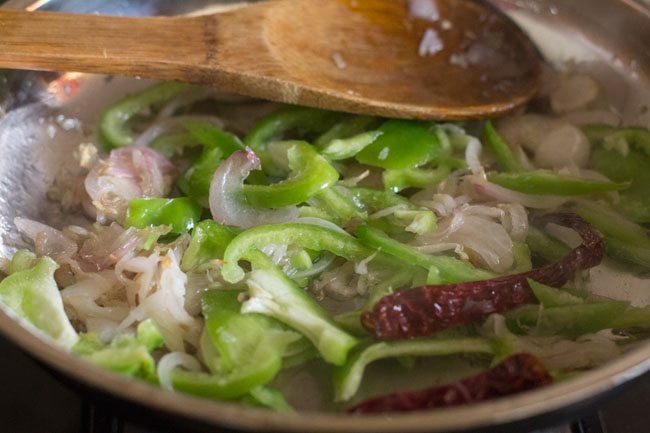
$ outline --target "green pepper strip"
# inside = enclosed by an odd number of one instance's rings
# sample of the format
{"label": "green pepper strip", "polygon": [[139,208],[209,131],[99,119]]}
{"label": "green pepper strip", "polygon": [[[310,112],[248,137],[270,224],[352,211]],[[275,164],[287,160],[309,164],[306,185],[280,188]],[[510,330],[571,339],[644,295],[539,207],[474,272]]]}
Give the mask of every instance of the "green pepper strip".
{"label": "green pepper strip", "polygon": [[249,287],[249,298],[242,307],[242,311],[248,313],[258,313],[270,316],[282,322],[301,333],[310,340],[320,353],[324,360],[335,365],[341,365],[345,363],[348,353],[357,343],[356,339],[336,326],[331,318],[305,291],[300,288],[272,263],[266,255],[257,250],[251,255],[254,263],[254,268],[246,282]]}
{"label": "green pepper strip", "polygon": [[647,229],[628,220],[622,215],[599,204],[581,201],[572,205],[572,210],[596,227],[603,235],[607,253],[613,258],[645,267],[650,267],[650,240]]}
{"label": "green pepper strip", "polygon": [[403,120],[387,120],[378,130],[383,133],[356,155],[356,159],[363,164],[388,169],[405,169],[420,166],[438,157],[443,153],[442,148],[435,134],[431,132],[419,122]]}
{"label": "green pepper strip", "polygon": [[488,279],[495,276],[490,272],[478,269],[467,263],[451,257],[428,255],[420,252],[416,249],[391,238],[384,233],[367,225],[362,225],[357,228],[355,233],[361,242],[368,246],[382,251],[398,259],[409,266],[416,265],[428,270],[434,269],[437,274],[435,280],[429,283],[444,284]]}
{"label": "green pepper strip", "polygon": [[535,296],[544,307],[554,307],[566,305],[572,305],[585,303],[585,300],[566,291],[542,284],[528,278],[528,283]]}
{"label": "green pepper strip", "polygon": [[321,151],[322,155],[331,160],[344,160],[353,157],[360,152],[366,147],[375,141],[382,133],[381,131],[367,131],[351,137],[335,139],[331,141],[323,147]]}
{"label": "green pepper strip", "polygon": [[14,269],[19,268],[15,272],[0,281],[0,302],[17,316],[57,342],[67,348],[75,344],[78,338],[77,334],[65,312],[61,296],[54,277],[58,264],[49,257],[45,256],[40,258],[30,267],[26,269],[19,269],[28,263],[14,264]]}
{"label": "green pepper strip", "polygon": [[106,149],[111,149],[117,147],[126,146],[133,143],[135,134],[129,124],[133,117],[154,105],[171,99],[189,88],[187,84],[172,82],[164,82],[122,99],[108,106],[101,114],[99,126],[99,137]]}
{"label": "green pepper strip", "polygon": [[368,215],[356,205],[354,198],[345,187],[336,186],[318,192],[309,200],[309,204],[323,211],[331,217],[327,219],[332,219],[337,221],[340,226],[353,219],[361,220],[365,220]]}
{"label": "green pepper strip", "polygon": [[493,153],[501,169],[507,172],[521,172],[525,170],[514,156],[511,149],[497,132],[491,121],[487,121],[485,125],[485,132],[487,145]]}
{"label": "green pepper strip", "polygon": [[337,367],[334,373],[335,397],[337,401],[346,401],[353,397],[361,383],[366,366],[377,360],[391,357],[412,356],[422,357],[427,356],[445,356],[459,354],[482,354],[493,355],[494,352],[490,341],[486,339],[476,338],[444,339],[434,338],[421,339],[376,343],[355,351],[350,357],[346,364],[341,367]]}
{"label": "green pepper strip", "polygon": [[492,173],[488,175],[488,180],[505,188],[524,193],[539,195],[549,195],[568,196],[585,195],[626,189],[630,186],[630,182],[616,182],[586,179],[574,176],[558,174],[543,170],[536,170],[534,171],[515,173]]}
{"label": "green pepper strip", "polygon": [[279,390],[265,386],[262,386],[251,389],[248,394],[242,397],[239,401],[241,403],[250,406],[263,407],[282,413],[292,413],[295,411],[284,398],[283,394]]}
{"label": "green pepper strip", "polygon": [[602,124],[590,124],[583,127],[583,131],[593,144],[603,144],[612,149],[618,149],[624,153],[630,144],[650,156],[650,129],[639,127],[628,127],[620,128]]}
{"label": "green pepper strip", "polygon": [[200,344],[202,357],[207,366],[212,370],[212,375],[204,373],[175,370],[172,375],[172,382],[175,389],[190,393],[221,399],[230,399],[242,396],[253,389],[270,381],[281,369],[283,356],[288,345],[300,339],[300,334],[287,329],[274,319],[258,314],[244,314],[240,311],[242,304],[237,300],[240,292],[232,290],[214,290],[205,293],[202,300],[203,315],[205,319],[204,329]]}
{"label": "green pepper strip", "polygon": [[388,190],[396,193],[402,190],[413,187],[418,188],[434,187],[448,177],[451,171],[450,167],[442,165],[435,169],[423,169],[413,168],[398,170],[387,170],[383,172],[382,176],[384,187]]}
{"label": "green pepper strip", "polygon": [[383,209],[400,205],[404,206],[409,209],[418,209],[418,207],[413,205],[408,199],[392,192],[373,189],[369,188],[356,187],[349,189],[354,199],[358,203],[358,207],[372,213],[376,212]]}
{"label": "green pepper strip", "polygon": [[335,140],[348,138],[373,129],[379,125],[381,121],[379,118],[367,116],[353,116],[336,124],[317,138],[314,142],[315,146],[322,147]]}
{"label": "green pepper strip", "polygon": [[195,140],[188,132],[176,132],[174,133],[165,134],[159,136],[149,143],[149,147],[157,151],[166,157],[171,158],[177,155],[183,155],[187,149],[198,147],[201,144]]}
{"label": "green pepper strip", "polygon": [[243,185],[242,190],[250,204],[257,207],[278,208],[303,203],[318,192],[331,186],[338,180],[339,174],[324,157],[318,154],[312,146],[305,142],[296,142],[288,151],[289,166],[292,171],[290,177],[286,180],[270,185]]}
{"label": "green pepper strip", "polygon": [[201,154],[196,160],[177,182],[178,186],[183,192],[197,201],[205,208],[209,208],[209,190],[211,181],[214,173],[222,162],[223,152],[220,148],[216,147],[212,148],[206,147]]}
{"label": "green pepper strip", "polygon": [[305,132],[321,132],[331,126],[335,122],[340,119],[341,114],[313,108],[292,106],[286,106],[260,120],[251,130],[244,139],[244,143],[255,151],[262,163],[262,167],[265,172],[272,175],[282,175],[282,170],[275,166],[269,158],[267,152],[267,145],[271,142],[281,139],[284,134],[290,130],[299,129]]}
{"label": "green pepper strip", "polygon": [[205,220],[198,223],[192,232],[192,236],[189,244],[183,255],[180,266],[182,271],[187,272],[215,259],[222,259],[226,248],[230,242],[237,234],[229,228],[218,223],[213,220]]}
{"label": "green pepper strip", "polygon": [[184,126],[191,136],[198,142],[204,146],[212,148],[217,147],[222,150],[224,159],[236,151],[245,149],[243,142],[235,135],[225,131],[208,122],[202,121],[186,121]]}
{"label": "green pepper strip", "polygon": [[526,241],[532,253],[540,257],[549,262],[554,262],[559,260],[567,254],[571,250],[568,246],[543,232],[534,226],[529,226],[528,234]]}
{"label": "green pepper strip", "polygon": [[589,302],[544,308],[538,306],[528,305],[507,313],[506,316],[508,327],[515,332],[520,333],[541,336],[561,335],[572,338],[610,328],[614,325],[617,318],[623,315],[629,306],[629,302],[608,300],[599,302]]}
{"label": "green pepper strip", "polygon": [[124,226],[129,227],[143,228],[153,226],[166,225],[171,226],[171,233],[181,234],[190,231],[199,220],[201,215],[201,207],[194,201],[186,197],[168,199],[160,198],[152,198],[134,199],[129,202],[129,206],[125,217]]}
{"label": "green pepper strip", "polygon": [[269,244],[293,244],[302,248],[317,251],[325,250],[352,261],[359,261],[371,255],[374,251],[364,246],[352,236],[319,226],[301,223],[287,223],[285,224],[272,224],[255,227],[242,232],[231,241],[224,254],[224,265],[222,269],[222,275],[227,282],[235,283],[244,279],[244,271],[238,264],[239,259],[250,260],[251,256],[259,249]]}

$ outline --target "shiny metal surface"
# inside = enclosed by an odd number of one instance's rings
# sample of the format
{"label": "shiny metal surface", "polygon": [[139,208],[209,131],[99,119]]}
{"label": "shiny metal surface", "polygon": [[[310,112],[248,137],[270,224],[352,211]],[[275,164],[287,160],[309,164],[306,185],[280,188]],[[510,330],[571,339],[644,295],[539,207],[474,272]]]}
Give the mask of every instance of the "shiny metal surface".
{"label": "shiny metal surface", "polygon": [[[572,380],[537,391],[474,406],[435,412],[363,419],[322,412],[313,412],[285,415],[169,393],[141,382],[127,380],[88,364],[43,341],[22,327],[5,312],[0,310],[0,331],[34,356],[74,379],[124,400],[211,425],[260,431],[279,430],[287,431],[360,432],[458,431],[493,426],[526,420],[545,422],[539,416],[552,412],[568,415],[571,408],[582,408],[631,379],[650,369],[650,344],[646,344],[599,369],[585,373]],[[79,143],[93,141],[97,114],[104,105],[130,91],[148,85],[146,81],[69,73],[63,74],[19,72],[0,75],[0,233],[2,237],[0,255],[7,256],[24,244],[13,228],[13,218],[19,215],[60,225],[64,219],[57,205],[47,199],[48,186]],[[588,71],[602,81],[608,98],[628,123],[650,127],[650,9],[634,0],[493,0],[494,4],[508,13],[527,30],[546,56],[559,67]],[[184,13],[205,7],[233,3],[204,0],[136,0],[132,1],[70,0],[33,1],[11,0],[3,6],[12,7],[136,15]],[[650,280],[625,275],[605,265],[592,273],[592,280],[599,293],[632,300],[636,304],[650,304]]]}

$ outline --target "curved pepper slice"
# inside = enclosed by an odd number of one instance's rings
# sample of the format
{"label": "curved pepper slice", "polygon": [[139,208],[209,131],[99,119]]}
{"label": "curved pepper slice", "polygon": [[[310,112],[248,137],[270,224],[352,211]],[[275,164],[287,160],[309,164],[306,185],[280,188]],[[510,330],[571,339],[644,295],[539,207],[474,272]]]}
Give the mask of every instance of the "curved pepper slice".
{"label": "curved pepper slice", "polygon": [[415,187],[416,188],[425,188],[429,187],[433,188],[449,176],[451,169],[447,166],[443,165],[433,169],[425,169],[413,168],[398,170],[386,170],[382,175],[384,187],[388,190],[396,193],[407,188]]}
{"label": "curved pepper slice", "polygon": [[196,268],[214,259],[221,259],[228,244],[237,234],[231,229],[212,220],[205,220],[198,223],[192,232],[192,236],[189,244],[183,255],[181,262],[181,270],[186,272]]}
{"label": "curved pepper slice", "polygon": [[410,356],[441,356],[459,354],[485,354],[490,355],[494,352],[490,341],[482,338],[456,338],[452,339],[434,338],[424,338],[421,339],[391,342],[382,342],[373,344],[353,353],[345,365],[336,369],[334,373],[335,397],[337,401],[346,401],[353,397],[360,385],[366,366],[377,360],[391,357]]}
{"label": "curved pepper slice", "polygon": [[425,254],[410,246],[402,243],[391,238],[379,230],[366,225],[362,225],[354,232],[360,240],[366,245],[384,252],[404,262],[404,264],[420,266],[428,270],[433,269],[435,274],[437,283],[440,284],[478,280],[482,280],[494,276],[491,273],[474,267],[470,264],[454,258],[446,256],[437,256]]}
{"label": "curved pepper slice", "polygon": [[152,226],[167,225],[171,227],[171,232],[178,234],[186,233],[192,229],[200,218],[201,214],[201,207],[194,201],[186,197],[169,199],[159,198],[150,198],[134,199],[130,201],[124,223],[125,227],[130,227],[143,228]]}
{"label": "curved pepper slice", "polygon": [[312,132],[322,132],[328,129],[341,118],[341,114],[337,113],[308,107],[288,106],[280,109],[260,120],[244,138],[244,143],[255,151],[262,162],[262,167],[265,172],[272,175],[278,175],[282,173],[282,169],[275,166],[266,151],[269,143],[281,139],[285,133],[291,130],[297,130],[302,134]]}
{"label": "curved pepper slice", "polygon": [[154,105],[171,99],[189,88],[188,84],[173,82],[164,82],[129,96],[110,105],[102,112],[99,125],[99,139],[104,145],[106,149],[130,145],[133,143],[135,134],[130,125],[131,121],[136,115],[149,109]]}
{"label": "curved pepper slice", "polygon": [[521,164],[516,159],[513,154],[511,149],[498,133],[490,120],[485,125],[485,132],[487,145],[493,153],[501,169],[507,172],[520,172],[525,170]]}
{"label": "curved pepper slice", "polygon": [[217,399],[230,399],[242,396],[253,389],[270,381],[282,367],[282,359],[288,345],[300,339],[301,335],[288,329],[271,318],[258,314],[243,314],[238,299],[240,292],[231,290],[216,290],[206,292],[202,300],[202,308],[205,321],[204,329],[200,344],[201,354],[204,362],[210,369],[212,374],[174,370],[172,377],[173,389]]}
{"label": "curved pepper slice", "polygon": [[388,120],[378,130],[381,134],[370,144],[357,154],[356,159],[361,163],[386,169],[404,169],[417,167],[433,159],[441,153],[441,146],[436,136],[419,122],[403,120]]}
{"label": "curved pepper slice", "polygon": [[247,184],[243,185],[242,191],[250,204],[257,207],[278,208],[303,203],[318,192],[333,185],[338,179],[339,175],[332,165],[311,146],[305,142],[295,142],[287,151],[288,162],[291,173],[288,179],[271,185],[253,185]]}
{"label": "curved pepper slice", "polygon": [[416,391],[403,391],[369,399],[352,408],[348,411],[361,414],[370,413],[405,412],[455,406],[479,402],[525,391],[552,383],[552,378],[542,363],[532,355],[524,353],[520,353],[510,357],[488,370],[473,376],[451,384],[433,387]]}
{"label": "curved pepper slice", "polygon": [[537,170],[533,171],[512,173],[492,173],[488,175],[488,180],[493,183],[512,190],[528,194],[543,195],[573,196],[580,195],[586,195],[611,191],[617,191],[626,189],[630,186],[630,182],[617,182],[589,179],[568,175],[558,174],[543,170]]}
{"label": "curved pepper slice", "polygon": [[238,261],[243,259],[247,260],[261,248],[270,244],[293,244],[302,248],[317,251],[325,250],[352,261],[359,261],[371,255],[374,251],[364,246],[356,239],[350,235],[316,225],[301,223],[287,223],[285,224],[272,224],[254,227],[241,233],[230,242],[224,254],[224,265],[222,269],[222,275],[227,282],[234,283],[241,281],[244,277],[244,270],[238,265]]}
{"label": "curved pepper slice", "polygon": [[242,312],[264,314],[276,319],[301,333],[310,340],[322,356],[324,360],[335,365],[341,365],[345,363],[348,353],[357,343],[356,339],[337,327],[329,315],[303,290],[287,277],[262,253],[256,250],[254,259],[255,267],[246,282],[249,287],[249,299],[242,305]]}

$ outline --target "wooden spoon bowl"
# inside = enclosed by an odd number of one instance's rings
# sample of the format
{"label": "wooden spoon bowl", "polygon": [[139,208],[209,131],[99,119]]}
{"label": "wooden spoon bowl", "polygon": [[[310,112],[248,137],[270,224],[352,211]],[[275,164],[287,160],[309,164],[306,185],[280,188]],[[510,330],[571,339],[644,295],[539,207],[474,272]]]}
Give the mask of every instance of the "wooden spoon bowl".
{"label": "wooden spoon bowl", "polygon": [[410,14],[407,0],[273,0],[221,13],[194,17],[127,18],[42,12],[0,11],[0,67],[33,68],[119,74],[188,82],[282,102],[391,117],[430,119],[457,119],[489,117],[504,113],[528,101],[538,89],[540,78],[540,56],[533,44],[514,23],[490,7],[468,0],[436,0],[439,17],[417,17]]}

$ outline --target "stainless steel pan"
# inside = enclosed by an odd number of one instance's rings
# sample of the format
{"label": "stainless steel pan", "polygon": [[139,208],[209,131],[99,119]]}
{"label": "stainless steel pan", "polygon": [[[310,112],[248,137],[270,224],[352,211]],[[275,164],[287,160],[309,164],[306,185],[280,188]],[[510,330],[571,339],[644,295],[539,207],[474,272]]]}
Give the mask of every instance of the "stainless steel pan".
{"label": "stainless steel pan", "polygon": [[[361,418],[331,413],[306,411],[290,416],[166,392],[142,382],[128,380],[91,365],[40,339],[22,327],[6,312],[0,309],[0,331],[34,357],[87,390],[95,390],[119,406],[155,414],[166,422],[188,422],[195,428],[206,430],[222,428],[262,431],[378,432],[457,431],[509,428],[518,431],[560,421],[602,400],[650,368],[650,342],[598,369],[583,374],[572,380],[533,392],[472,406],[416,414]],[[2,239],[0,254],[7,256],[23,243],[15,233],[12,221],[18,215],[59,224],[62,217],[56,206],[47,202],[47,187],[66,157],[80,142],[93,140],[97,113],[107,102],[147,83],[143,80],[126,79],[68,73],[64,74],[18,72],[0,74],[0,232]],[[552,62],[590,71],[604,83],[607,96],[629,124],[650,125],[650,5],[632,0],[494,0],[495,5],[509,14],[525,28]],[[5,3],[6,7],[138,15],[186,13],[203,7],[233,3],[203,0],[124,0],[108,2],[99,0],[37,1],[13,0]],[[592,278],[601,294],[630,299],[637,304],[650,304],[650,280],[621,275],[607,267],[594,271]]]}

